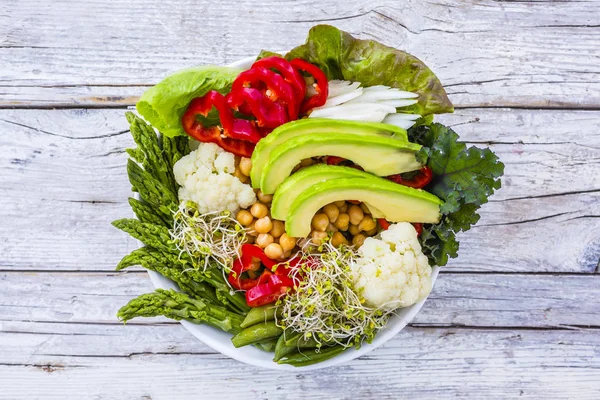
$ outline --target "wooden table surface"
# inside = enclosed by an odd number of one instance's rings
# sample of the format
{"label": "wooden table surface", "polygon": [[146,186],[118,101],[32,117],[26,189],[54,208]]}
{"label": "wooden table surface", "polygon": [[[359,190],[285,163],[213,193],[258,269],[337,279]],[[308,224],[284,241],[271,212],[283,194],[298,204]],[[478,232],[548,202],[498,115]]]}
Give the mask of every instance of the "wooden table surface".
{"label": "wooden table surface", "polygon": [[[442,399],[468,396],[475,399],[600,399],[600,1],[384,0],[213,1],[203,0],[1,0],[0,13],[0,399],[275,399],[360,399],[379,398]],[[204,63],[224,64],[257,53],[261,49],[286,49],[303,42],[308,29],[316,23],[330,23],[361,37],[375,39],[405,50],[421,58],[438,74],[457,110],[438,119],[453,126],[467,141],[491,147],[507,166],[502,188],[482,210],[480,224],[461,237],[460,257],[444,268],[429,300],[413,323],[383,347],[344,366],[318,372],[278,373],[243,365],[209,349],[176,323],[162,319],[137,320],[124,326],[114,318],[118,306],[153,287],[144,271],[114,273],[117,261],[137,244],[110,226],[112,220],[130,215],[124,149],[132,144],[123,113],[146,88],[175,70]]]}

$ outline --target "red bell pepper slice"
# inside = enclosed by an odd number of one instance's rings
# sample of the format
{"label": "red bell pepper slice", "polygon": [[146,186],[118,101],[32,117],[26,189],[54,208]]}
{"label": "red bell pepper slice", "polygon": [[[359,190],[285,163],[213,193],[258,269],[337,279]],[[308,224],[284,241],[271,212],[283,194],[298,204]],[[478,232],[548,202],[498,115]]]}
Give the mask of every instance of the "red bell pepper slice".
{"label": "red bell pepper slice", "polygon": [[387,230],[390,226],[390,223],[386,220],[382,218],[379,218],[378,221],[379,224],[383,230]]}
{"label": "red bell pepper slice", "polygon": [[288,117],[287,121],[298,119],[298,103],[294,90],[290,84],[284,80],[282,76],[268,69],[261,67],[254,67],[241,73],[233,82],[231,92],[238,92],[245,87],[251,87],[260,90],[268,98],[272,101],[281,103],[286,106]]}
{"label": "red bell pepper slice", "polygon": [[429,167],[425,166],[420,170],[417,175],[410,179],[405,179],[399,174],[393,175],[386,177],[388,179],[396,183],[406,186],[419,189],[424,187],[432,181],[433,177],[432,171]]}
{"label": "red bell pepper slice", "polygon": [[290,61],[291,65],[297,69],[305,72],[313,76],[315,82],[313,85],[317,93],[314,95],[303,101],[300,107],[300,112],[304,113],[316,107],[324,105],[328,96],[328,83],[326,75],[319,67],[304,60],[297,58]]}
{"label": "red bell pepper slice", "polygon": [[275,128],[287,122],[288,121],[286,111],[282,105],[271,101],[263,95],[261,91],[256,88],[245,87],[238,90],[230,92],[226,97],[227,105],[237,111],[255,116],[258,127]]}
{"label": "red bell pepper slice", "polygon": [[232,287],[238,290],[247,290],[260,284],[260,280],[263,276],[254,279],[248,278],[242,278],[242,274],[252,268],[252,258],[258,258],[270,271],[275,266],[276,262],[268,258],[260,247],[250,244],[244,244],[241,248],[241,257],[240,257],[234,261],[232,269],[228,275],[228,281]]}
{"label": "red bell pepper slice", "polygon": [[291,85],[295,93],[299,104],[304,98],[306,87],[305,82],[301,74],[293,67],[289,61],[281,57],[275,56],[271,56],[256,61],[252,67],[262,67],[268,69],[274,69],[282,75],[285,81]]}
{"label": "red bell pepper slice", "polygon": [[[211,142],[216,144],[225,150],[243,157],[250,157],[254,148],[254,144],[260,140],[261,136],[251,122],[239,119],[233,117],[231,110],[227,107],[225,99],[223,95],[216,91],[209,91],[205,96],[193,99],[182,117],[182,126],[185,132],[193,138],[201,142]],[[217,126],[207,127],[203,126],[197,119],[198,115],[206,117],[213,107],[218,110],[222,128]]]}
{"label": "red bell pepper slice", "polygon": [[290,289],[294,287],[294,282],[290,277],[274,274],[268,276],[268,280],[266,283],[258,285],[250,289],[246,293],[246,301],[249,307],[257,307],[275,302]]}
{"label": "red bell pepper slice", "polygon": [[417,233],[417,236],[420,236],[422,234],[423,228],[423,224],[421,223],[412,223]]}

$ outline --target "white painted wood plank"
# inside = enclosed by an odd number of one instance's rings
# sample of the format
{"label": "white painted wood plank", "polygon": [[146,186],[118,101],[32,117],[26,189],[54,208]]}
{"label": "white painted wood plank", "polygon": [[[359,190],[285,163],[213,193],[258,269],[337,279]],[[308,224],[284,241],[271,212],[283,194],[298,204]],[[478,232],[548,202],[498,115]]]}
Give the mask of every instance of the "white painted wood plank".
{"label": "white painted wood plank", "polygon": [[[600,290],[600,275],[526,275],[442,273],[426,305],[413,322],[420,325],[436,326],[507,327],[559,328],[575,326],[600,327],[600,300],[597,295]],[[30,272],[2,272],[0,276],[1,295],[0,300],[0,321],[26,321],[117,324],[116,311],[132,298],[154,289],[146,273],[52,273]],[[158,320],[136,319],[135,323],[150,323]]]}
{"label": "white painted wood plank", "polygon": [[[131,193],[126,177],[124,148],[132,145],[122,110],[0,110],[0,128],[4,134],[0,138],[0,216],[4,222],[0,225],[0,269],[43,269],[112,270],[121,257],[136,247],[136,243],[110,226],[112,220],[131,215],[126,199]],[[462,235],[461,255],[450,267],[458,270],[517,271],[592,272],[597,268],[600,249],[600,111],[539,111],[508,109],[474,109],[443,117],[442,121],[452,124],[464,138],[485,145],[488,141],[507,166],[503,187],[482,210],[482,220],[476,228]],[[479,122],[465,123],[479,118]]]}
{"label": "white painted wood plank", "polygon": [[475,398],[573,399],[596,400],[600,394],[600,337],[597,330],[576,331],[435,329],[407,328],[385,346],[351,363],[325,371],[290,373],[258,370],[214,353],[198,343],[187,342],[192,338],[182,327],[144,326],[127,326],[123,335],[114,336],[113,328],[81,325],[73,335],[39,333],[26,335],[0,332],[0,347],[8,356],[0,361],[1,399],[134,399],[217,398],[245,399],[249,396],[260,398],[303,399],[307,397],[330,399],[371,398],[408,398],[421,399],[466,397]]}
{"label": "white painted wood plank", "polygon": [[153,84],[170,72],[197,64],[224,64],[246,56],[255,55],[262,49],[286,49],[302,43],[309,28],[318,23],[331,23],[364,38],[373,38],[410,52],[423,59],[439,76],[457,106],[464,106],[597,107],[600,100],[600,78],[597,66],[600,59],[597,18],[600,7],[597,1],[553,2],[538,1],[500,2],[489,0],[446,0],[397,2],[392,0],[362,1],[304,0],[291,3],[273,0],[225,2],[200,1],[182,3],[178,0],[91,1],[64,0],[49,2],[24,0],[4,5],[0,18],[0,106],[77,104],[98,105],[132,104],[143,88],[139,86]]}

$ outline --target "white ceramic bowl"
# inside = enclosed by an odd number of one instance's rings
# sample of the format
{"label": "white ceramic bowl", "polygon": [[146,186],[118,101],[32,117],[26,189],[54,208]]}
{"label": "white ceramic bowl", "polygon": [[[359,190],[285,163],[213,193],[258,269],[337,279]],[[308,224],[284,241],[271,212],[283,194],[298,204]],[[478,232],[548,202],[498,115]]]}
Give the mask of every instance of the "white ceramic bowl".
{"label": "white ceramic bowl", "polygon": [[[400,310],[395,315],[391,317],[386,327],[379,332],[371,344],[363,344],[359,350],[349,349],[333,358],[320,363],[303,367],[296,367],[289,365],[281,365],[272,361],[273,353],[266,352],[251,346],[247,346],[240,348],[235,348],[231,342],[232,335],[207,325],[198,325],[185,321],[181,321],[182,325],[197,338],[205,344],[217,351],[232,358],[244,363],[268,369],[299,371],[315,370],[342,364],[359,357],[382,345],[393,337],[405,327],[416,315],[426,299],[416,304]],[[167,289],[177,289],[176,285],[168,279],[153,271],[148,272],[155,287]],[[233,63],[229,66],[246,69],[250,67],[256,57],[248,57]],[[438,275],[439,267],[434,267],[431,279],[434,284]]]}

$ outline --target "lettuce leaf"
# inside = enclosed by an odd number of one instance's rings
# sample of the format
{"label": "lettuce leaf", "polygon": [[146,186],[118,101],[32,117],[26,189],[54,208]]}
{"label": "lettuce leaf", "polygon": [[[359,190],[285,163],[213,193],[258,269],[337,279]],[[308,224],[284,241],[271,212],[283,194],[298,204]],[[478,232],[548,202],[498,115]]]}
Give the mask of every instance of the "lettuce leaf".
{"label": "lettuce leaf", "polygon": [[181,118],[193,98],[202,96],[210,90],[216,90],[222,93],[227,93],[230,89],[233,81],[241,71],[240,69],[216,66],[205,66],[186,69],[175,73],[162,80],[161,82],[145,91],[136,105],[138,112],[154,127],[163,134],[170,137],[186,135],[181,125]]}
{"label": "lettuce leaf", "polygon": [[457,255],[459,244],[455,237],[456,233],[469,230],[479,219],[478,210],[501,185],[500,179],[504,171],[504,165],[491,150],[467,146],[452,129],[437,123],[428,126],[424,125],[411,128],[408,132],[409,140],[424,146],[417,155],[418,159],[426,163],[432,170],[434,177],[431,183],[424,188],[445,201],[441,208],[443,216],[441,222],[435,225],[425,225],[420,239],[425,253],[432,264],[442,266]]}
{"label": "lettuce leaf", "polygon": [[301,58],[317,65],[324,71],[329,79],[341,79],[361,82],[364,86],[385,85],[419,94],[418,103],[402,109],[423,115],[446,113],[453,112],[453,107],[441,83],[432,71],[419,59],[405,52],[384,45],[376,41],[357,39],[347,33],[329,25],[318,25],[310,29],[306,43],[293,49],[286,55],[286,59]]}

